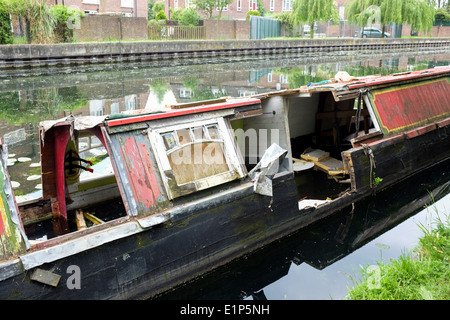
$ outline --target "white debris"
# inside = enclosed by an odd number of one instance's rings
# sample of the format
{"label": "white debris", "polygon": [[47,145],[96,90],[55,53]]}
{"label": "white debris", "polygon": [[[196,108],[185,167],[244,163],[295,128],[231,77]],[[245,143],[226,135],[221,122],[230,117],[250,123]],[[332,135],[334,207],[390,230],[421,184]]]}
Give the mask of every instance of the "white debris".
{"label": "white debris", "polygon": [[11,185],[13,189],[18,188],[20,185],[20,183],[15,181],[11,181]]}

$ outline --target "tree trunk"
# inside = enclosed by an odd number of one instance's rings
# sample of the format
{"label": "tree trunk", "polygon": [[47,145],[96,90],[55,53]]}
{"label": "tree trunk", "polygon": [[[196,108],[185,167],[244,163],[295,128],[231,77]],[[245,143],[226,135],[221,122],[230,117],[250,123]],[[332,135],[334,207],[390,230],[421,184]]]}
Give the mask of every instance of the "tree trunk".
{"label": "tree trunk", "polygon": [[32,41],[31,26],[30,20],[26,17],[25,18],[25,25],[26,33],[27,43],[31,44]]}

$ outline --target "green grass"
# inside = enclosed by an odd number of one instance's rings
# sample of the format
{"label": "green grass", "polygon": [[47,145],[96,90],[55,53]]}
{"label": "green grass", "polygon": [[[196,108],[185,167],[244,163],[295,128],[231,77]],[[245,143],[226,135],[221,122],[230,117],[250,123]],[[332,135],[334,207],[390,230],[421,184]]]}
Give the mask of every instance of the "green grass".
{"label": "green grass", "polygon": [[418,247],[410,252],[404,252],[397,260],[390,260],[390,263],[378,262],[376,268],[366,266],[361,270],[362,280],[358,282],[355,282],[355,286],[349,290],[346,298],[350,300],[446,300],[450,299],[450,221],[447,215],[443,221],[438,217],[434,223],[430,226],[419,225],[423,232]]}

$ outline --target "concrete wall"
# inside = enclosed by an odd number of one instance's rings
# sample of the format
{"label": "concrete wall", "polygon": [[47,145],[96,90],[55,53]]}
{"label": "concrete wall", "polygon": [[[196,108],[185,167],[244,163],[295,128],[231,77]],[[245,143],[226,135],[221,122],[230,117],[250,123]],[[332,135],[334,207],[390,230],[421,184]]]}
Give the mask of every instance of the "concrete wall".
{"label": "concrete wall", "polygon": [[43,66],[47,64],[56,64],[58,60],[63,63],[71,58],[78,59],[84,57],[87,63],[93,57],[102,57],[106,59],[113,59],[98,62],[125,61],[129,55],[136,56],[141,54],[141,59],[164,59],[219,56],[223,54],[228,56],[281,53],[290,52],[317,52],[371,50],[402,48],[406,50],[413,50],[418,47],[433,47],[446,48],[450,47],[450,38],[406,39],[358,39],[348,39],[280,40],[248,40],[184,41],[154,41],[132,42],[82,43],[43,45],[0,45],[0,67],[14,66],[19,67],[29,64],[37,66]]}
{"label": "concrete wall", "polygon": [[77,41],[97,41],[120,40],[146,40],[148,36],[147,25],[147,19],[140,17],[124,17],[119,15],[115,16],[103,15],[90,15],[81,19],[80,28],[78,29],[74,29],[74,36]]}
{"label": "concrete wall", "polygon": [[213,39],[227,39],[246,40],[250,39],[250,21],[234,20],[204,20],[204,25],[206,28],[206,39],[210,40]]}

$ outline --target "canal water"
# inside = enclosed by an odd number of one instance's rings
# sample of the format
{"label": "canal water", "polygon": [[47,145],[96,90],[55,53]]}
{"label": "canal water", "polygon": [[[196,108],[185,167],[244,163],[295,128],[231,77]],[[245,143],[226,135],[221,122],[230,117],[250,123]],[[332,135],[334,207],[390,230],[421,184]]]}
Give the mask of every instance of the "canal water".
{"label": "canal water", "polygon": [[[8,145],[9,155],[8,168],[17,199],[23,201],[40,196],[39,143],[39,121],[61,118],[70,115],[104,115],[143,109],[148,111],[157,110],[169,104],[197,101],[226,96],[246,96],[283,89],[294,88],[331,78],[339,71],[345,71],[354,76],[397,73],[450,64],[450,50],[431,48],[416,52],[396,51],[361,52],[357,55],[346,53],[275,55],[212,59],[195,59],[103,65],[72,66],[63,68],[29,69],[15,73],[7,71],[0,73],[0,140]],[[446,161],[392,188],[344,210],[336,215],[288,237],[212,273],[159,297],[159,299],[321,299],[344,299],[348,289],[359,279],[360,265],[375,265],[378,260],[387,261],[416,246],[421,233],[420,225],[427,225],[439,216],[444,216],[450,206],[450,162]],[[430,193],[436,198],[429,208],[424,207],[431,202]]]}

